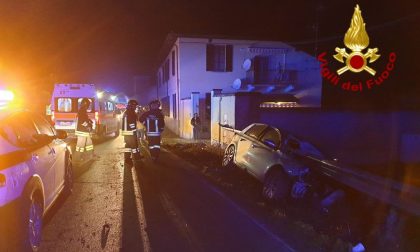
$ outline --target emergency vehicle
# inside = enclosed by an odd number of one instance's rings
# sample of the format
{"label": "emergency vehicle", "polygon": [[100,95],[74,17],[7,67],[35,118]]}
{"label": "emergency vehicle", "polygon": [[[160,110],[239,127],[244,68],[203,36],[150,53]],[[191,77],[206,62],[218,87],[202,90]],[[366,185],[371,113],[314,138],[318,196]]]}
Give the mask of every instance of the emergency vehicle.
{"label": "emergency vehicle", "polygon": [[68,136],[65,131],[55,130],[47,120],[41,116],[26,110],[7,106],[7,102],[12,102],[14,94],[8,91],[0,90],[0,139],[0,251],[34,251],[38,250],[41,240],[43,217],[62,192],[71,192],[73,183],[72,156],[71,149],[64,140]]}
{"label": "emergency vehicle", "polygon": [[77,113],[83,98],[89,98],[92,104],[88,110],[88,114],[94,123],[94,128],[93,137],[97,138],[114,133],[117,137],[119,134],[119,121],[116,113],[115,96],[112,95],[106,92],[97,90],[94,84],[55,84],[51,100],[51,119],[56,129],[64,130],[73,135],[75,131]]}

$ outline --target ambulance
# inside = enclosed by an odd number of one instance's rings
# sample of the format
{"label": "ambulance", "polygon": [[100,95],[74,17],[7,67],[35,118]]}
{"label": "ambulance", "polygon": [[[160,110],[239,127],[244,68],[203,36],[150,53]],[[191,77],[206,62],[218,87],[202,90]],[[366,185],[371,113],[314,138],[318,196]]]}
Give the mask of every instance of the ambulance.
{"label": "ambulance", "polygon": [[53,122],[55,129],[66,130],[70,135],[74,135],[76,124],[77,113],[80,107],[81,102],[83,98],[88,98],[91,102],[91,104],[87,111],[90,118],[94,123],[93,138],[100,138],[107,135],[114,134],[114,136],[119,136],[119,120],[116,113],[115,98],[112,94],[97,89],[94,84],[55,84],[51,100],[51,121]]}

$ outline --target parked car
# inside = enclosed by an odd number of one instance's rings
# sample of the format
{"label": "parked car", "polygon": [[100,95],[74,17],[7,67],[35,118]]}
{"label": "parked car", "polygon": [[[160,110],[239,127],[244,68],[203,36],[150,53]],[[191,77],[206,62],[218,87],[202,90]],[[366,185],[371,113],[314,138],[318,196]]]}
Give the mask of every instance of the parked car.
{"label": "parked car", "polygon": [[72,191],[72,156],[70,147],[64,140],[67,136],[66,131],[56,130],[41,116],[24,110],[17,110],[5,109],[0,111],[0,243],[0,251],[37,251],[40,245],[43,217],[61,193]]}
{"label": "parked car", "polygon": [[312,145],[274,127],[264,124],[256,123],[250,125],[241,131],[237,131],[225,151],[222,163],[223,167],[236,166],[244,169],[260,181],[263,182],[263,196],[269,200],[281,200],[290,195],[296,198],[303,197],[310,185],[305,179],[310,171],[309,167],[302,161],[301,156],[311,156],[318,159],[322,159],[324,155]]}

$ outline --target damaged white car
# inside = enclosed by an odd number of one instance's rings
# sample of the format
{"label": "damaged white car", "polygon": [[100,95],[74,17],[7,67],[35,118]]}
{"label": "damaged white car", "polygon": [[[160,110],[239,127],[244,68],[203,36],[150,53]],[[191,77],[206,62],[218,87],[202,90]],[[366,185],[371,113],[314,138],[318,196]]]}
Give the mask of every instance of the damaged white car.
{"label": "damaged white car", "polygon": [[282,200],[289,196],[296,198],[303,198],[311,185],[306,179],[310,170],[301,159],[302,156],[308,156],[323,160],[323,155],[314,146],[276,128],[265,124],[256,123],[250,125],[241,131],[236,131],[232,140],[226,148],[222,162],[222,166],[226,167],[237,166],[244,169],[263,183],[263,194],[264,198],[275,201]]}

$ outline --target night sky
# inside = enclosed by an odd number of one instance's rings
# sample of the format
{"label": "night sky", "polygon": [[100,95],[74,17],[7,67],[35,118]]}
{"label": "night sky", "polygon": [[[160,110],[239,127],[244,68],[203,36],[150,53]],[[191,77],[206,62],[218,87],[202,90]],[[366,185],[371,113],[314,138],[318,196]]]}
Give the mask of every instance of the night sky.
{"label": "night sky", "polygon": [[319,40],[318,51],[333,51],[336,46],[342,46],[343,37],[349,25],[356,3],[360,5],[372,44],[385,51],[390,50],[398,51],[400,68],[396,81],[407,81],[418,88],[418,62],[420,39],[420,5],[418,1],[232,1],[149,0],[122,0],[118,1],[100,0],[30,0],[22,1],[0,0],[0,81],[18,86],[35,86],[46,90],[51,89],[53,82],[95,82],[109,87],[131,83],[135,75],[154,73],[158,51],[169,32],[192,34],[214,34],[248,38],[278,40],[288,42],[313,55],[315,35],[314,28],[317,19],[319,26]]}

